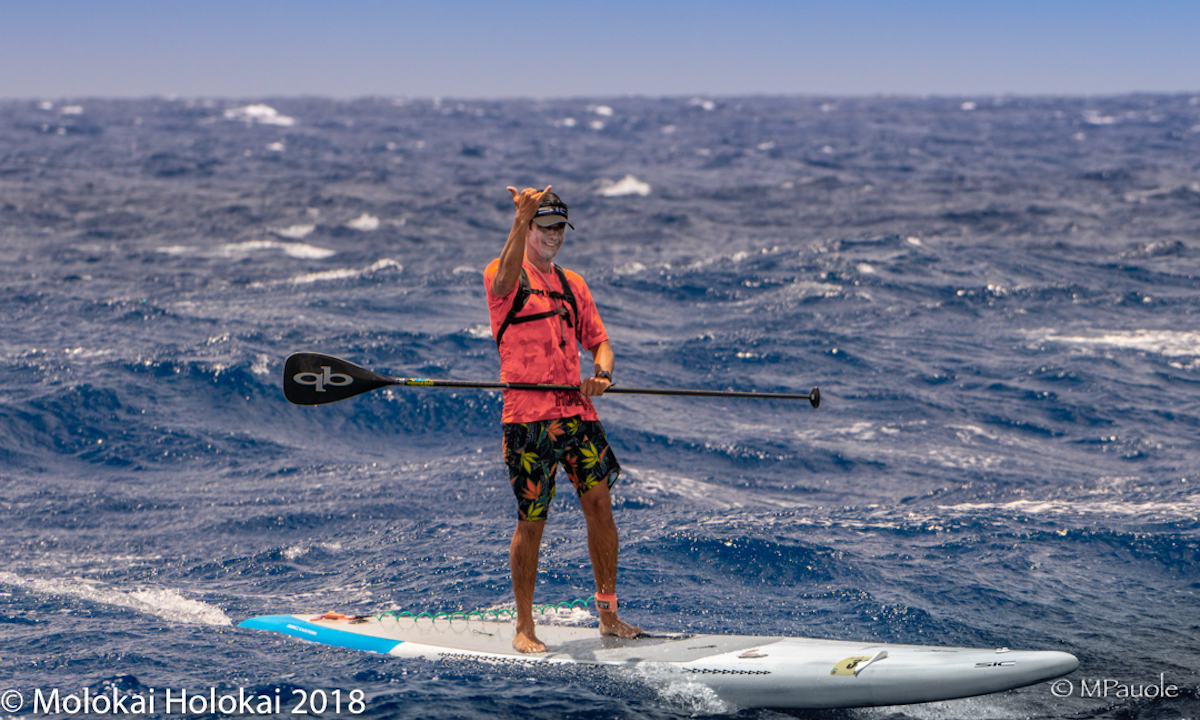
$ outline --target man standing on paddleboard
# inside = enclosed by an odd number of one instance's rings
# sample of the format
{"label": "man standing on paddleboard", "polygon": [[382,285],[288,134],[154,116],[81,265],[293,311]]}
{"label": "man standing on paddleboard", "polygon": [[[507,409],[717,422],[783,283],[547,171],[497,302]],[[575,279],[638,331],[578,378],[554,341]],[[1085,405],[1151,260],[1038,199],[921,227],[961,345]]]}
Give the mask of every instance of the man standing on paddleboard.
{"label": "man standing on paddleboard", "polygon": [[501,380],[506,382],[580,384],[580,344],[593,355],[595,375],[581,381],[579,392],[505,390],[503,418],[504,455],[518,504],[518,523],[510,544],[510,560],[518,623],[512,646],[523,653],[546,652],[546,646],[537,638],[532,612],[540,545],[560,461],[577,493],[586,520],[601,634],[634,637],[641,631],[618,618],[615,588],[617,570],[618,538],[609,491],[621,470],[589,397],[603,394],[612,382],[614,355],[588,287],[580,275],[560,268],[551,262],[561,248],[568,224],[568,208],[548,186],[542,192],[530,187],[520,192],[509,186],[516,209],[513,225],[500,257],[483,272],[492,328],[501,359]]}

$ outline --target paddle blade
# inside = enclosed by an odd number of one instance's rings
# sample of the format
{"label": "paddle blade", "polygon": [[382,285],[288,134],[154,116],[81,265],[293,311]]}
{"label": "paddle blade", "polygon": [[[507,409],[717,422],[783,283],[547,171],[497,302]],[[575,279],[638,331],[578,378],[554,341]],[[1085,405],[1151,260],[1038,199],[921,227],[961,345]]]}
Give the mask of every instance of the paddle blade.
{"label": "paddle blade", "polygon": [[284,365],[283,384],[285,397],[293,404],[304,405],[315,405],[335,402],[385,386],[395,384],[394,380],[339,358],[318,353],[302,352],[290,356]]}

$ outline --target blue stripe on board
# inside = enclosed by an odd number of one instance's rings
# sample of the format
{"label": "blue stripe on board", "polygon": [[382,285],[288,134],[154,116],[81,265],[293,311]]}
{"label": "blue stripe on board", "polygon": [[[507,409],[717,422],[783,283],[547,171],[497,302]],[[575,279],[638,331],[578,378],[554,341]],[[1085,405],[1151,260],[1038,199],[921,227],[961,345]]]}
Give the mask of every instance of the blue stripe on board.
{"label": "blue stripe on board", "polygon": [[274,631],[322,644],[386,654],[403,641],[378,638],[324,627],[302,620],[290,615],[276,615],[251,618],[240,623],[239,627]]}

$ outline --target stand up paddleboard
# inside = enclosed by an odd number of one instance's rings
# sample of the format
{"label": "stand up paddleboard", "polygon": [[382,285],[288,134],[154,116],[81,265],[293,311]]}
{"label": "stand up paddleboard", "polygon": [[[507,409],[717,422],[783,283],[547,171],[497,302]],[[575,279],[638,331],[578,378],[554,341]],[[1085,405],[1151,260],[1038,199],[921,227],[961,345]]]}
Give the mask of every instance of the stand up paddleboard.
{"label": "stand up paddleboard", "polygon": [[454,660],[528,667],[563,666],[671,669],[712,689],[721,700],[741,708],[827,709],[917,703],[954,699],[1003,691],[1057,678],[1078,668],[1078,659],[1066,652],[920,646],[783,637],[695,634],[645,635],[631,640],[600,636],[596,628],[539,624],[537,634],[550,650],[542,654],[522,654],[511,648],[515,623],[486,618],[480,613],[414,617],[408,614],[354,617],[330,613],[323,615],[279,615],[248,618],[240,627],[275,631],[317,643],[402,657],[449,661]]}

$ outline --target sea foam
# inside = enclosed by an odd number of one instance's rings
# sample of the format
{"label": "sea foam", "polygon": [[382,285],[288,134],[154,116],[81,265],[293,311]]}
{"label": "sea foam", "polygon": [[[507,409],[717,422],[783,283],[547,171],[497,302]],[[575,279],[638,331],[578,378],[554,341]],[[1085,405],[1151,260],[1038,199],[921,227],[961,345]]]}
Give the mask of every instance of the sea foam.
{"label": "sea foam", "polygon": [[67,596],[101,604],[128,608],[144,614],[152,615],[175,622],[216,626],[227,626],[233,624],[223,611],[211,605],[187,598],[173,589],[142,589],[129,592],[113,589],[100,583],[80,578],[57,578],[53,579],[25,578],[10,572],[0,571],[0,582],[42,595]]}
{"label": "sea foam", "polygon": [[1051,332],[1044,334],[1041,339],[1045,341],[1084,346],[1107,347],[1156,353],[1168,357],[1179,357],[1200,356],[1200,332],[1161,330],[1143,330],[1128,331],[1099,331],[1095,336],[1069,335],[1058,335]]}

